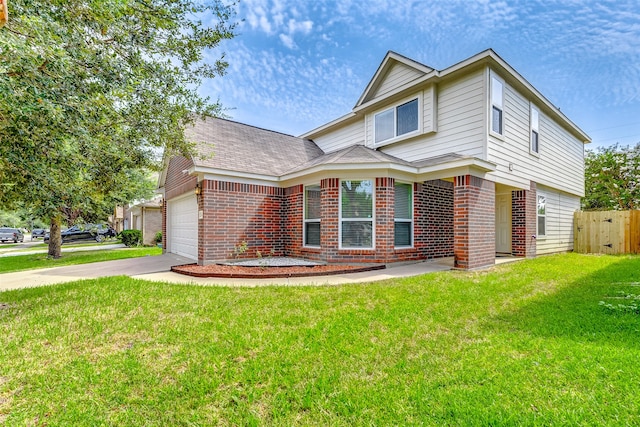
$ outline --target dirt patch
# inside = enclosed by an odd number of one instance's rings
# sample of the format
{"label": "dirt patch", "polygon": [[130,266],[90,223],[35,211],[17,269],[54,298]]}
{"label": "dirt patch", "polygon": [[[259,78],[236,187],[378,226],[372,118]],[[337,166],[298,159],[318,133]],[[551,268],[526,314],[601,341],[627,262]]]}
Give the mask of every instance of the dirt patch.
{"label": "dirt patch", "polygon": [[304,277],[333,275],[369,271],[384,269],[386,265],[325,265],[303,266],[271,267],[273,266],[261,267],[249,267],[243,266],[214,264],[205,266],[200,266],[196,264],[190,264],[171,267],[171,271],[181,274],[196,277],[241,278],[273,278]]}

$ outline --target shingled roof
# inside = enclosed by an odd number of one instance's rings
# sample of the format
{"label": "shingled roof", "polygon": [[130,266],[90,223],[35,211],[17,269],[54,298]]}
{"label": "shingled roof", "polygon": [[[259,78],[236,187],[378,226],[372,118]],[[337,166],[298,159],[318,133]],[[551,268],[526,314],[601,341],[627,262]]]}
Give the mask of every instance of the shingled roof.
{"label": "shingled roof", "polygon": [[274,176],[280,176],[294,166],[306,163],[325,154],[322,150],[312,141],[223,119],[213,118],[207,118],[196,122],[195,126],[187,130],[187,138],[196,142],[196,150],[200,156],[196,156],[193,160],[196,167],[205,167],[230,171],[250,173]]}
{"label": "shingled roof", "polygon": [[313,166],[347,164],[351,165],[358,164],[381,164],[379,163],[406,165],[411,167],[411,163],[390,155],[361,145],[356,145],[322,155],[314,159],[295,167],[287,172],[292,173],[315,167]]}

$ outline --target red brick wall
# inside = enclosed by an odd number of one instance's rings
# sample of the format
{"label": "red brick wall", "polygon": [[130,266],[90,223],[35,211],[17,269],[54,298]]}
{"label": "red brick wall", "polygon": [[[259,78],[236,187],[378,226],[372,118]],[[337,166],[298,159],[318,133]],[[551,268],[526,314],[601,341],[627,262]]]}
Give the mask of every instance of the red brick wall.
{"label": "red brick wall", "polygon": [[203,212],[203,219],[199,220],[199,260],[204,264],[218,260],[234,258],[234,249],[243,242],[247,243],[248,249],[245,253],[237,255],[238,258],[255,258],[258,250],[264,257],[271,255],[282,257],[285,253],[285,236],[282,230],[282,210],[284,190],[276,187],[206,180],[202,184],[202,193],[199,198],[199,207]]}
{"label": "red brick wall", "polygon": [[493,265],[495,261],[495,183],[470,175],[454,176],[454,263],[456,268],[471,269]]}
{"label": "red brick wall", "polygon": [[415,185],[414,208],[415,225],[414,223],[416,255],[417,259],[428,259],[454,256],[454,235],[453,231],[454,215],[454,204],[453,183],[441,180],[434,180]]}
{"label": "red brick wall", "polygon": [[512,192],[512,255],[520,257],[536,257],[536,239],[532,236],[536,235],[537,223],[537,198],[536,183],[532,182],[529,190],[520,190]]}

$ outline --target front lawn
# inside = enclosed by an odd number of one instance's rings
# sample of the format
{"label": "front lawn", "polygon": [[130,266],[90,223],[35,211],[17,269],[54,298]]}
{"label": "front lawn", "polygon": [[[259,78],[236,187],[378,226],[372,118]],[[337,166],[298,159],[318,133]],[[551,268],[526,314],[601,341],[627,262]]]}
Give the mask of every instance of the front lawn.
{"label": "front lawn", "polygon": [[138,257],[158,255],[162,254],[162,249],[155,247],[138,247],[134,248],[123,248],[73,252],[63,252],[61,258],[57,259],[48,259],[46,253],[11,256],[0,257],[0,273],[28,270],[32,269],[47,268],[96,262]]}
{"label": "front lawn", "polygon": [[600,306],[599,301],[619,301],[619,292],[640,294],[640,257],[564,254],[504,265],[485,272],[447,272],[376,283],[344,286],[228,288],[165,284],[115,277],[0,293],[0,425],[144,425],[148,426],[237,425],[461,425],[637,425],[640,415],[640,315]]}

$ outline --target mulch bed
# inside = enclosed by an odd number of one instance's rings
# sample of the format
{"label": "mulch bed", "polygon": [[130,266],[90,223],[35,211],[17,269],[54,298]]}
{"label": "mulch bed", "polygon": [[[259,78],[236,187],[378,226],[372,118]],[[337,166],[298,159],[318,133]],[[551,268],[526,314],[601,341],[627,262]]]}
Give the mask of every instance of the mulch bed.
{"label": "mulch bed", "polygon": [[204,266],[200,266],[196,264],[189,264],[172,267],[170,271],[194,277],[239,278],[253,279],[272,278],[305,277],[332,275],[370,271],[384,269],[385,265],[316,265],[312,266],[262,267],[252,267],[228,265],[214,264]]}

